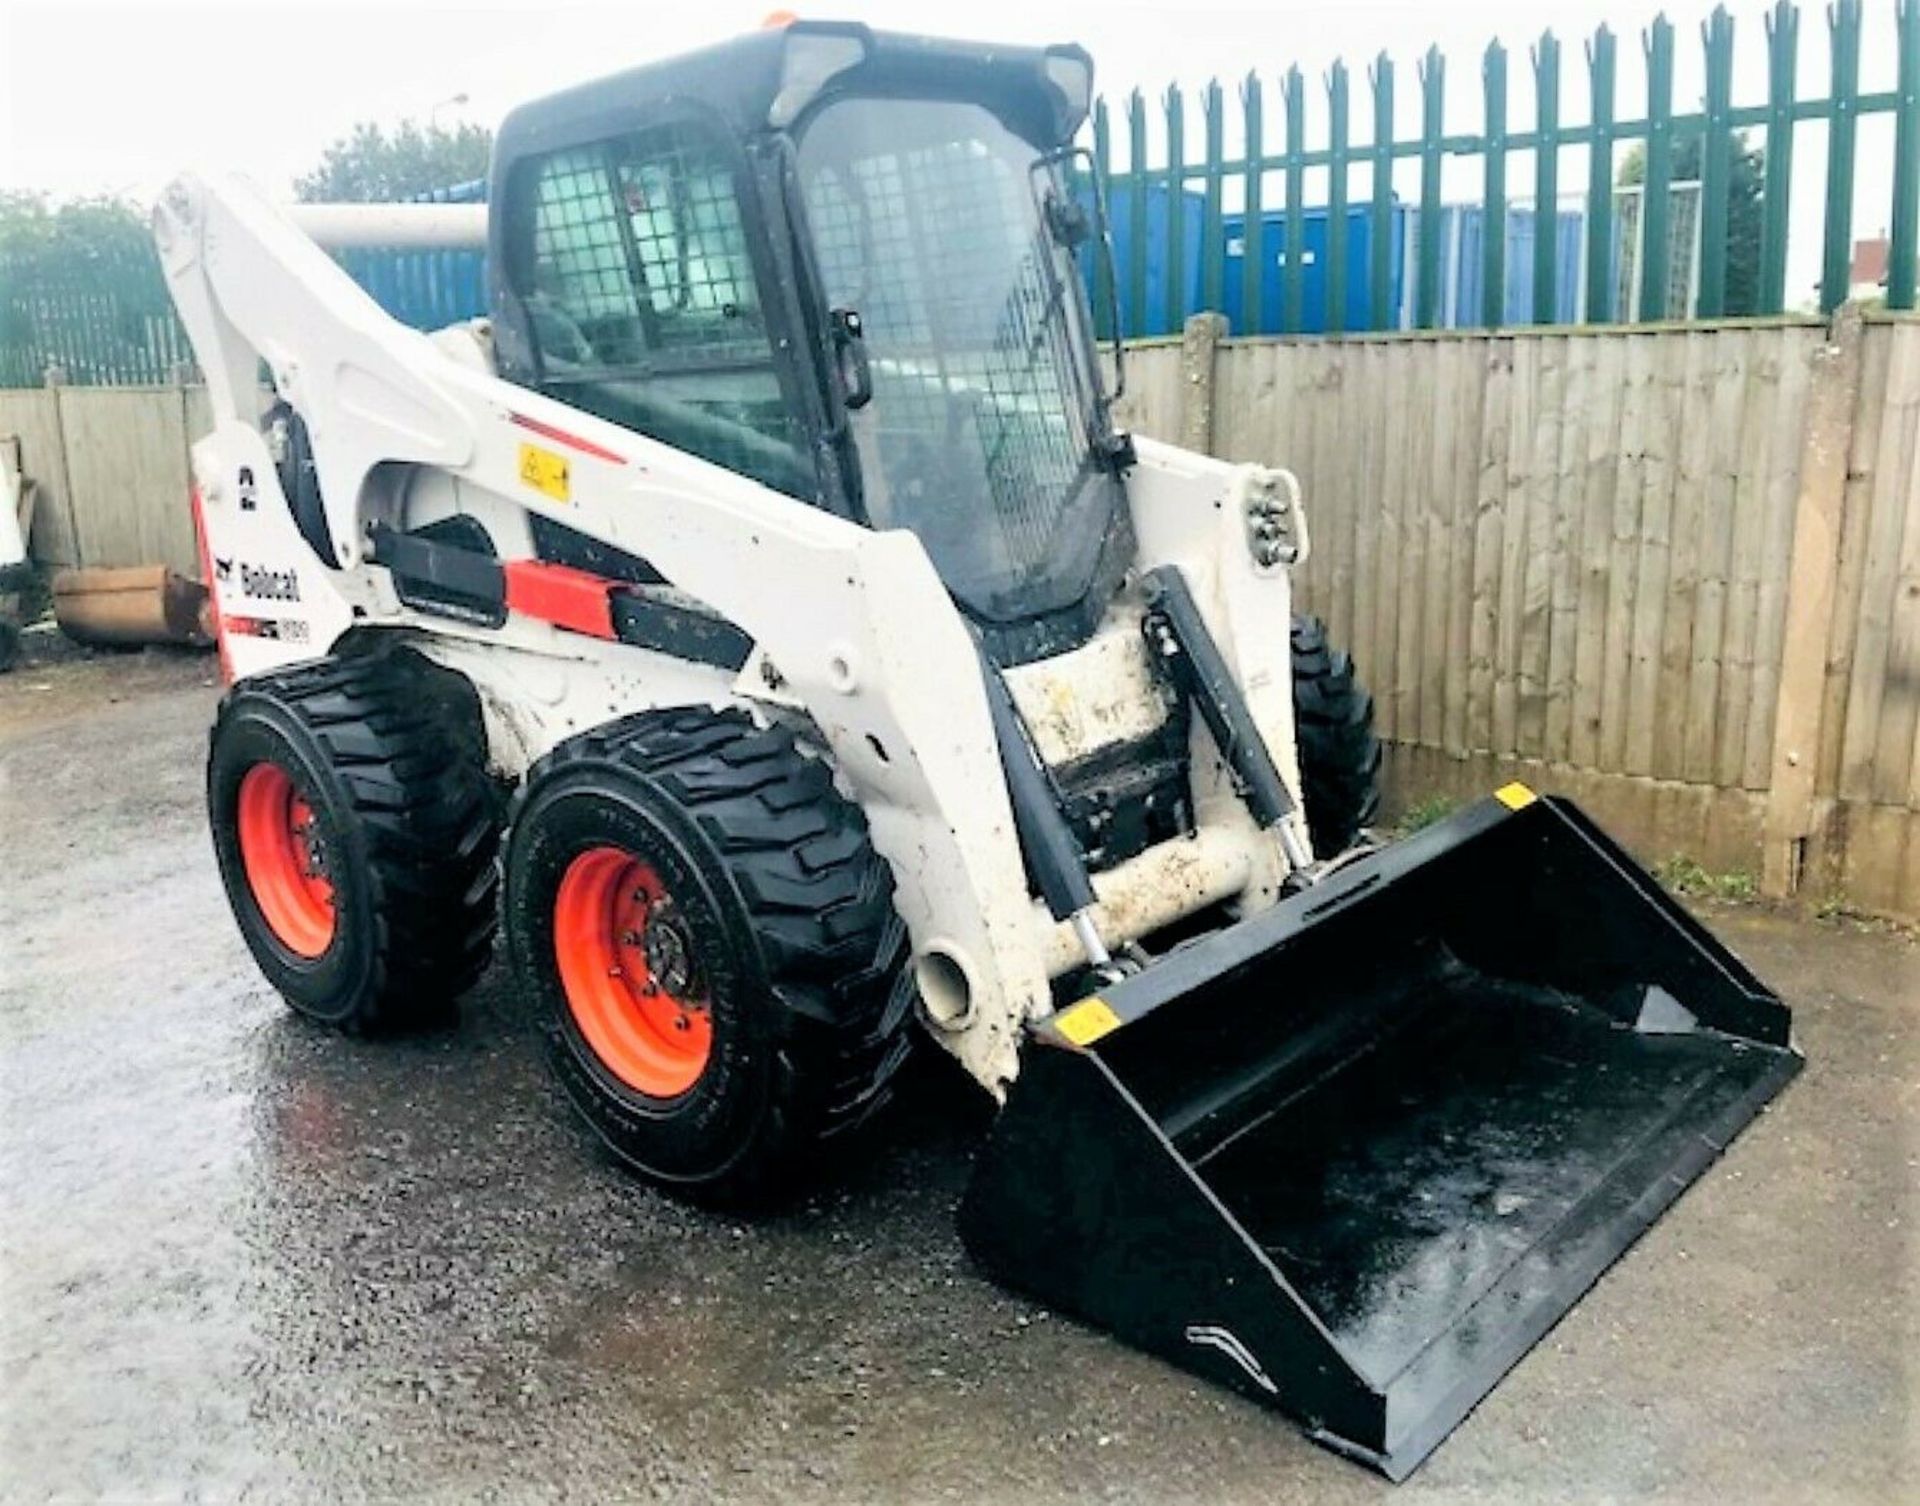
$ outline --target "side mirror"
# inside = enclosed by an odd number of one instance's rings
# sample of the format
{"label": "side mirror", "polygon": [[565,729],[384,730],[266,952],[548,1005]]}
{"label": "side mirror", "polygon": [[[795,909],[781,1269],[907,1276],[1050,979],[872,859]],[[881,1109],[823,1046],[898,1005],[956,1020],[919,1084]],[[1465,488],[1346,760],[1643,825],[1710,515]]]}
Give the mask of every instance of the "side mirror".
{"label": "side mirror", "polygon": [[873,393],[870,363],[864,341],[863,327],[860,315],[852,309],[836,308],[829,312],[829,328],[835,366],[840,381],[845,407],[850,411],[860,409],[872,400]]}

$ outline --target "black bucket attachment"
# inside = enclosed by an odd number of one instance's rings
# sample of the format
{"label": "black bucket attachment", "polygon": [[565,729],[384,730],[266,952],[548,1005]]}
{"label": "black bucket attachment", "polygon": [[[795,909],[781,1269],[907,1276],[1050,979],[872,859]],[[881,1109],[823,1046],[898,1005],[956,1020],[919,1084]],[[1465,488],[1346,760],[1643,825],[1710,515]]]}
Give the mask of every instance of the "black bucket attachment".
{"label": "black bucket attachment", "polygon": [[1513,787],[1235,926],[1187,946],[1039,1027],[960,1211],[966,1245],[1001,1280],[1296,1417],[1315,1438],[1400,1480],[1416,1466],[1799,1069],[1784,1006],[1573,806]]}

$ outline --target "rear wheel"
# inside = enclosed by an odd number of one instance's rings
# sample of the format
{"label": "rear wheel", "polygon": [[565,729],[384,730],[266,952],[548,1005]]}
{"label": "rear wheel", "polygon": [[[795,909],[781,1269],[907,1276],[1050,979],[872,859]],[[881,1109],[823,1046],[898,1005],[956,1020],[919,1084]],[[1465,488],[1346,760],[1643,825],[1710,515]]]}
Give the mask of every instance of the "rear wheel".
{"label": "rear wheel", "polygon": [[1373,727],[1373,697],[1358,680],[1350,655],[1329,645],[1325,624],[1315,616],[1295,616],[1291,628],[1294,703],[1303,803],[1315,856],[1328,859],[1347,849],[1376,817],[1380,803],[1381,747]]}
{"label": "rear wheel", "polygon": [[489,957],[496,916],[498,801],[484,770],[477,710],[459,678],[411,656],[325,661],[241,682],[223,702],[211,738],[208,768],[209,813],[218,864],[240,931],[264,973],[295,1010],[322,1023],[357,1032],[417,1023],[443,1015],[451,1001],[477,978]]}
{"label": "rear wheel", "polygon": [[785,730],[756,728],[743,714],[685,710],[630,717],[561,745],[531,773],[512,819],[507,861],[506,929],[521,992],[532,1001],[554,1068],[574,1105],[621,1160],[654,1180],[714,1201],[761,1199],[820,1142],[861,1122],[883,1101],[906,1051],[911,1012],[903,927],[892,911],[890,874],[869,841],[863,814],[835,790],[827,766],[802,754]]}

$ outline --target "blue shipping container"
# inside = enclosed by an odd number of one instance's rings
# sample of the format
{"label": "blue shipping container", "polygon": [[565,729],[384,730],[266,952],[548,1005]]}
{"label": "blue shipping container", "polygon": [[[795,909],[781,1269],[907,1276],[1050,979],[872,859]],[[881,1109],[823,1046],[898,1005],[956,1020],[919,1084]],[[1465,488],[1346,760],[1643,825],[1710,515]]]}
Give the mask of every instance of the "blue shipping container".
{"label": "blue shipping container", "polygon": [[[1245,215],[1223,215],[1225,248],[1224,309],[1232,334],[1277,333],[1283,329],[1286,226],[1284,211],[1267,211],[1262,215],[1259,329],[1249,329],[1244,312]],[[1410,208],[1395,204],[1390,219],[1390,284],[1388,308],[1375,318],[1370,311],[1369,270],[1373,230],[1368,206],[1350,206],[1347,217],[1346,280],[1343,297],[1344,328],[1350,331],[1398,327],[1401,316]],[[1325,333],[1329,328],[1327,244],[1330,215],[1325,207],[1303,209],[1303,270],[1300,333]]]}
{"label": "blue shipping container", "polygon": [[[482,250],[422,251],[371,248],[342,251],[336,257],[345,270],[392,317],[416,329],[433,330],[487,314],[486,257]],[[417,196],[416,203],[474,203],[486,200],[486,181],[476,180]]]}
{"label": "blue shipping container", "polygon": [[[1441,305],[1438,322],[1442,327],[1474,327],[1481,324],[1483,311],[1485,212],[1480,205],[1450,205],[1443,208],[1440,220]],[[1531,206],[1508,208],[1505,229],[1505,276],[1500,323],[1504,325],[1533,324],[1533,255],[1537,215]],[[1555,218],[1555,324],[1578,324],[1584,284],[1583,242],[1585,213],[1578,208],[1560,209]]]}
{"label": "blue shipping container", "polygon": [[[1111,186],[1107,196],[1107,211],[1112,242],[1122,329],[1128,339],[1179,332],[1187,315],[1199,309],[1202,281],[1201,236],[1204,196],[1193,191],[1182,195],[1181,239],[1184,249],[1179,309],[1170,314],[1168,303],[1169,192],[1164,184],[1149,184],[1144,191],[1146,240],[1141,248],[1134,245],[1133,209],[1135,189],[1129,182]],[[1145,317],[1136,322],[1131,304],[1136,254],[1145,258]],[[1090,293],[1096,288],[1092,267],[1093,250],[1090,245],[1081,258]],[[1095,307],[1096,320],[1102,335],[1106,336],[1107,309]]]}

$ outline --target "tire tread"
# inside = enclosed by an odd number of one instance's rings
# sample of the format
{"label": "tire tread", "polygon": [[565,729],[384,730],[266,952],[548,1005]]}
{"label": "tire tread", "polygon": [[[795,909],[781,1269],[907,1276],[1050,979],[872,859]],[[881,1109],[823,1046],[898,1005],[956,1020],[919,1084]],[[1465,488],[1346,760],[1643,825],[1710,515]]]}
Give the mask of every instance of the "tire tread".
{"label": "tire tread", "polygon": [[1346,849],[1379,814],[1382,749],[1374,730],[1374,698],[1359,681],[1350,655],[1330,645],[1324,621],[1314,616],[1296,615],[1291,626],[1294,707],[1303,802],[1315,855],[1327,859]]}

